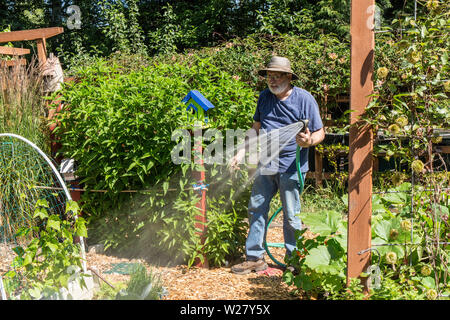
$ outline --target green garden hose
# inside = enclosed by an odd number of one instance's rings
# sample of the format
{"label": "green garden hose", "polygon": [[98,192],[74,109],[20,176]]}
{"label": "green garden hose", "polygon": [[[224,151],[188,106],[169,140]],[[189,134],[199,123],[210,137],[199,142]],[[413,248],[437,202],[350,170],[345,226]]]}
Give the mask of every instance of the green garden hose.
{"label": "green garden hose", "polygon": [[[282,209],[284,207],[280,207],[271,217],[269,220],[265,230],[264,239],[264,247],[268,255],[271,259],[273,261],[278,265],[284,268],[287,266],[283,263],[279,261],[270,253],[269,248],[269,247],[273,247],[284,248],[284,243],[267,243],[266,239],[267,231],[269,227],[271,222],[272,222]],[[300,160],[300,152],[302,148],[299,146],[297,146],[296,153],[296,164],[297,172],[299,180],[299,194],[301,195],[304,189],[304,181],[303,174],[302,176],[300,165],[301,167]]]}

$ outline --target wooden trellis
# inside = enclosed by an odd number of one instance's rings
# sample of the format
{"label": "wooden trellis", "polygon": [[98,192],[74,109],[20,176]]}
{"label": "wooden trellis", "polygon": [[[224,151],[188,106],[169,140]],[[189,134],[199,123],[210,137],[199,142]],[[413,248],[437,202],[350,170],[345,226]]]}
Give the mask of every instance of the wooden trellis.
{"label": "wooden trellis", "polygon": [[[369,126],[359,119],[369,104],[373,90],[373,70],[375,35],[374,21],[375,7],[375,0],[360,0],[351,2],[351,81],[350,104],[351,114],[350,119],[348,192],[349,196],[347,259],[347,286],[352,278],[359,278],[361,274],[366,271],[370,264],[372,247],[371,242],[372,187],[372,170],[376,169],[377,165],[374,161],[372,154],[373,146],[373,138],[372,131]],[[446,154],[450,152],[450,146],[434,146],[430,142],[429,149],[439,153]],[[413,230],[411,227],[411,243],[377,244],[372,246],[397,245],[413,245]],[[450,243],[438,240],[433,240],[435,245],[447,245]],[[414,18],[417,18],[417,1],[414,1]],[[367,278],[362,278],[366,293],[368,290]],[[414,195],[414,177],[411,188],[412,200]],[[411,202],[411,226],[413,223],[413,206]]]}
{"label": "wooden trellis", "polygon": [[[47,58],[46,39],[53,37],[64,32],[63,27],[52,27],[50,28],[45,28],[26,30],[8,32],[4,32],[0,33],[0,43],[16,42],[25,41],[36,41],[38,57],[40,65],[42,65],[46,62]],[[4,47],[0,49],[0,54],[4,54],[16,56],[21,56],[30,53],[29,49],[13,48],[8,48]]]}
{"label": "wooden trellis", "polygon": [[[37,52],[39,64],[39,68],[45,66],[47,59],[46,39],[56,36],[64,31],[62,27],[54,27],[50,28],[45,28],[26,30],[7,32],[0,32],[0,44],[4,43],[26,41],[36,41]],[[24,57],[25,55],[30,54],[30,50],[22,48],[0,46],[0,56],[3,55],[13,57],[13,60],[0,60],[0,68],[7,68],[17,66],[26,66],[27,61]],[[9,81],[18,81],[18,79],[0,79],[0,85],[3,91],[10,85]]]}

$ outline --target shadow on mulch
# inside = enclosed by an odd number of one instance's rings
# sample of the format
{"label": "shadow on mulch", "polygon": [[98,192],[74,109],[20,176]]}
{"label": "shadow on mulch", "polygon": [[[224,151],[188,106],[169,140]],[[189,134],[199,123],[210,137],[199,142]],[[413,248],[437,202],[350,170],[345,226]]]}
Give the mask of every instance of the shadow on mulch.
{"label": "shadow on mulch", "polygon": [[249,292],[247,292],[247,295],[257,300],[299,300],[303,298],[297,295],[298,294],[291,293],[292,289],[288,288],[287,285],[283,285],[284,283],[281,275],[277,276],[271,276],[264,275],[257,277],[248,279],[249,283],[256,287],[251,287]]}
{"label": "shadow on mulch", "polygon": [[261,275],[257,277],[249,278],[248,281],[252,286],[247,294],[249,296],[255,299],[260,300],[298,300],[303,298],[297,294],[293,293],[294,289],[293,287],[289,287],[282,279],[283,269],[278,266],[269,264],[269,268],[270,272],[266,273],[261,273]]}

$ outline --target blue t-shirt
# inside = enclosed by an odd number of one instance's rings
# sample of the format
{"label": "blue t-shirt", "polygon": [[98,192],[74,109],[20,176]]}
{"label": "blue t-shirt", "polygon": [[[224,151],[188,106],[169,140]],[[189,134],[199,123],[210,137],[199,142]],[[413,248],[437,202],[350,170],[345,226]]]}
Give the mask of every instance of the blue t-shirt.
{"label": "blue t-shirt", "polygon": [[[315,132],[323,127],[318,105],[315,99],[308,91],[294,86],[292,91],[288,98],[283,101],[279,100],[268,88],[261,92],[258,101],[256,110],[253,117],[254,121],[261,123],[261,129],[267,132],[287,126],[300,120],[309,119],[308,127],[311,132]],[[277,160],[278,166],[275,166],[277,171],[281,173],[292,173],[296,172],[296,151],[297,145],[294,135],[280,152]],[[302,148],[300,155],[301,159],[301,172],[304,173],[309,170],[308,159],[308,148]]]}

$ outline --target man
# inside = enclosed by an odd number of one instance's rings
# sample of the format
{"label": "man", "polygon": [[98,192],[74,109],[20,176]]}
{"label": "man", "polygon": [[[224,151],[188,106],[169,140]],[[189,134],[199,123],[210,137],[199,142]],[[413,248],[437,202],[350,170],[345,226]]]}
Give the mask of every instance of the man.
{"label": "man", "polygon": [[[261,162],[259,166],[259,172],[255,177],[248,207],[250,228],[246,242],[246,261],[232,267],[231,272],[238,274],[245,274],[255,271],[265,270],[268,266],[264,259],[265,250],[263,244],[264,236],[267,223],[271,199],[279,191],[283,209],[283,232],[286,251],[286,255],[291,255],[296,246],[295,230],[301,230],[299,184],[296,166],[296,148],[298,144],[302,148],[301,155],[301,171],[304,177],[308,169],[308,148],[318,144],[323,141],[325,134],[317,103],[311,94],[305,90],[292,85],[290,82],[299,78],[291,69],[290,62],[287,58],[275,56],[271,58],[266,68],[259,71],[259,75],[266,77],[268,88],[262,91],[259,97],[252,127],[259,134],[260,130],[267,132],[284,127],[304,119],[308,119],[309,123],[305,131],[297,134],[289,142],[279,153],[275,170],[269,170],[261,171]],[[235,169],[245,155],[245,149],[241,149],[230,161],[230,166]]]}

